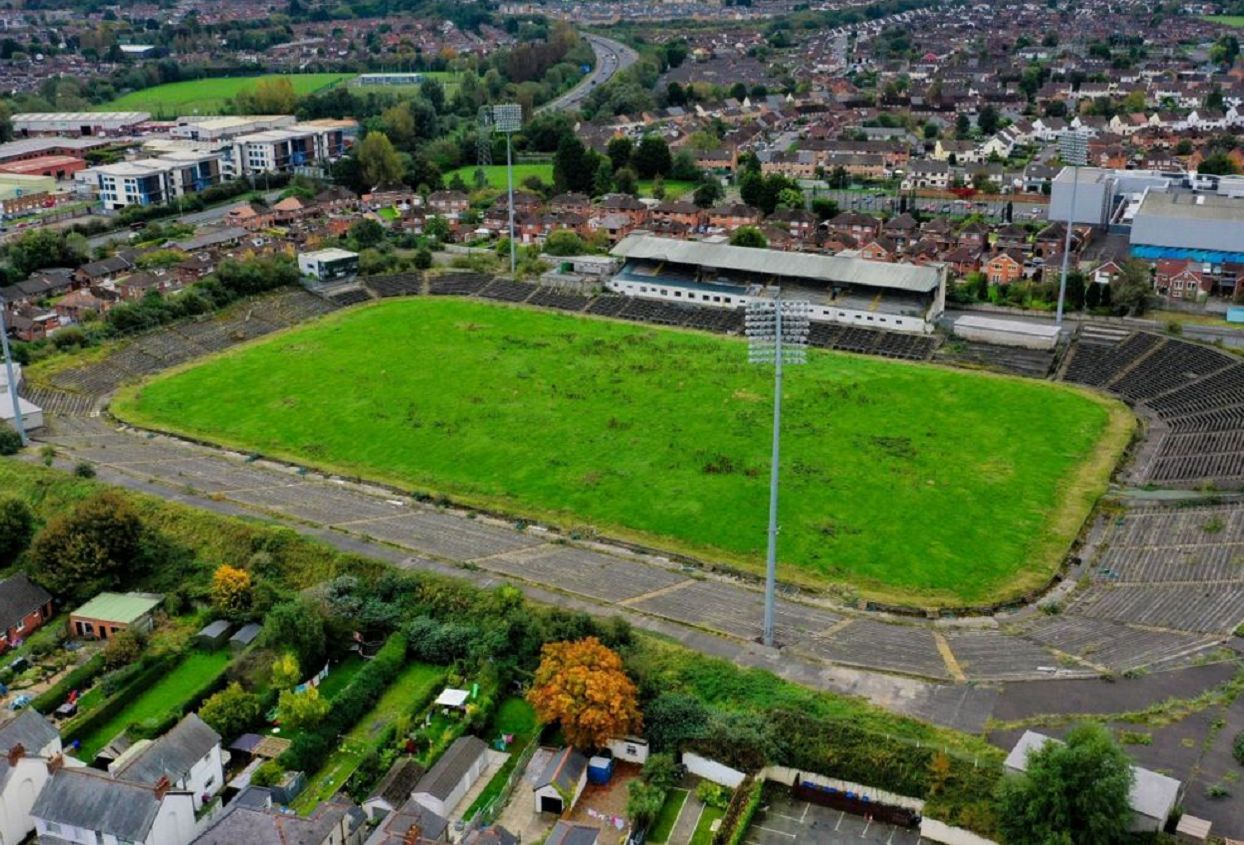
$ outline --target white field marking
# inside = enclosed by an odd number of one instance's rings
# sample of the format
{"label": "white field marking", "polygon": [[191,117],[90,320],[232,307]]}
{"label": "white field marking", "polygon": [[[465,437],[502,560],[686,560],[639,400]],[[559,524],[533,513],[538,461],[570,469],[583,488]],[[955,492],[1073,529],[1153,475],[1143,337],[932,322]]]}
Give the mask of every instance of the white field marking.
{"label": "white field marking", "polygon": [[887,845],[890,845],[892,842],[894,834],[897,829],[896,827],[892,827],[891,830],[890,835],[887,839]]}
{"label": "white field marking", "polygon": [[860,835],[861,839],[865,837],[871,825],[871,819],[867,819],[865,827]]}
{"label": "white field marking", "polygon": [[840,815],[838,820],[834,828],[835,831],[839,830],[840,825],[845,815],[845,811],[840,811]]}
{"label": "white field marking", "polygon": [[801,825],[805,820],[811,803],[805,803],[804,807],[803,812],[800,818]]}

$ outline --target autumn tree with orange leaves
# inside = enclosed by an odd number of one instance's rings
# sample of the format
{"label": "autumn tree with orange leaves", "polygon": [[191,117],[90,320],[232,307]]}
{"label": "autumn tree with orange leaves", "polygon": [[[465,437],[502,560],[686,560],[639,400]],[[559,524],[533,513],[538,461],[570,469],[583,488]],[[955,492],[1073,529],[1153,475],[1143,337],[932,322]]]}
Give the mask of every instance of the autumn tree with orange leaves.
{"label": "autumn tree with orange leaves", "polygon": [[527,696],[542,723],[560,722],[568,742],[576,746],[589,748],[603,745],[613,738],[638,731],[642,725],[642,717],[638,708],[636,687],[624,670],[620,656],[592,636],[578,641],[550,643],[543,646],[542,658]]}

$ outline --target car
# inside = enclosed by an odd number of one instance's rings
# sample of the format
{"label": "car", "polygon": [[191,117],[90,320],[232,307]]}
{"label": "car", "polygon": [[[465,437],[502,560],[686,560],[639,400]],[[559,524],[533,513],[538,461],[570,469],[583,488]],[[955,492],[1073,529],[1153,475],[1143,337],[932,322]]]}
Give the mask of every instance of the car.
{"label": "car", "polygon": [[946,203],[941,206],[940,212],[945,213],[949,213],[951,210],[951,205],[948,203]]}
{"label": "car", "polygon": [[23,709],[33,701],[33,696],[26,694],[20,694],[13,699],[9,704],[9,708],[15,711]]}

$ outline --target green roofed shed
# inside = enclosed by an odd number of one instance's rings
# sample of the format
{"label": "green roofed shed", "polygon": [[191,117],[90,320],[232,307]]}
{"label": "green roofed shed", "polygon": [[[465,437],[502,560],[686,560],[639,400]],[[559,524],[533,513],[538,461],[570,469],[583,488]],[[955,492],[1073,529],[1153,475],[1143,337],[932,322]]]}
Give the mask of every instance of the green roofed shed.
{"label": "green roofed shed", "polygon": [[93,639],[107,639],[122,630],[131,629],[140,633],[148,632],[153,624],[153,614],[163,600],[163,595],[151,593],[119,593],[105,592],[97,595],[72,613],[69,620],[71,636]]}

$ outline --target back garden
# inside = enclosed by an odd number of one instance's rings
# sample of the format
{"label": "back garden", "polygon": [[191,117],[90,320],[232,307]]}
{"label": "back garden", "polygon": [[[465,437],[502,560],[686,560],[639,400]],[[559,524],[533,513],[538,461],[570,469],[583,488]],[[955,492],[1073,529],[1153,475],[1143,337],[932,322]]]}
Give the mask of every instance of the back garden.
{"label": "back garden", "polygon": [[[645,735],[658,756],[690,749],[749,772],[777,762],[928,799],[927,814],[989,835],[995,828],[991,796],[1001,770],[998,752],[979,739],[890,714],[859,700],[819,693],[757,670],[744,670],[633,629],[619,618],[605,620],[529,603],[510,585],[484,591],[455,580],[396,570],[373,560],[339,552],[286,529],[212,514],[144,495],[112,491],[97,481],[15,462],[0,462],[0,514],[21,503],[31,519],[19,551],[1,562],[53,587],[66,607],[101,589],[134,589],[165,594],[163,613],[155,631],[122,657],[114,644],[68,651],[52,636],[45,658],[65,665],[32,705],[49,714],[77,689],[79,712],[60,726],[67,742],[78,741],[78,754],[88,760],[123,730],[132,738],[157,735],[194,710],[229,742],[243,732],[274,733],[292,741],[279,759],[256,770],[251,782],[278,782],[287,771],[303,771],[308,785],[293,807],[304,813],[341,790],[359,802],[403,754],[428,767],[459,735],[475,734],[491,745],[508,736],[510,759],[494,773],[464,814],[494,816],[527,746],[541,739],[541,729],[523,694],[530,687],[545,644],[595,637],[618,654],[636,690]],[[97,513],[102,495],[109,513],[133,521],[134,541],[124,560],[108,560],[98,568],[68,570],[45,559],[50,536],[82,525],[81,514]],[[264,622],[255,644],[240,652],[202,650],[192,645],[193,632],[214,618]],[[664,788],[646,796],[648,820],[665,837],[687,795]],[[745,828],[752,792],[704,814],[725,813],[720,842]],[[473,691],[461,714],[447,717],[429,705],[445,685]],[[312,695],[295,687],[327,663],[329,671]]]}

